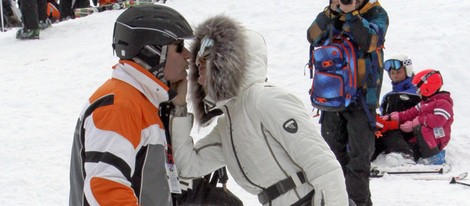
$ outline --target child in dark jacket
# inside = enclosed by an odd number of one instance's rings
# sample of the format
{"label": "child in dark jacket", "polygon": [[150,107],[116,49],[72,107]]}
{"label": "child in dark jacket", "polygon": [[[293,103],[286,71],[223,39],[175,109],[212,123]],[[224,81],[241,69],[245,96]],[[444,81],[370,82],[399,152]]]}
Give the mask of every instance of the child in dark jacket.
{"label": "child in dark jacket", "polygon": [[450,140],[451,126],[453,122],[453,101],[448,91],[440,91],[443,84],[442,76],[439,71],[431,69],[426,69],[416,74],[411,83],[416,86],[418,94],[422,97],[422,101],[417,104],[416,106],[401,112],[393,112],[389,115],[384,116],[384,120],[388,117],[393,121],[398,121],[400,130],[404,132],[412,132],[416,139],[416,144],[412,146],[419,164],[445,164],[445,148]]}
{"label": "child in dark jacket", "polygon": [[[384,95],[380,108],[380,113],[382,116],[391,114],[393,112],[403,111],[412,107],[419,103],[421,100],[420,96],[417,94],[416,87],[411,83],[414,76],[412,61],[406,54],[400,53],[391,56],[384,64],[384,69],[390,77],[393,90]],[[410,132],[404,132],[398,129],[398,122],[384,121],[380,118],[377,118],[377,125],[381,135],[380,137],[376,139],[375,150],[372,160],[376,159],[381,153],[385,163],[389,166],[396,166],[404,164],[414,164],[413,153],[409,142],[415,136]]]}

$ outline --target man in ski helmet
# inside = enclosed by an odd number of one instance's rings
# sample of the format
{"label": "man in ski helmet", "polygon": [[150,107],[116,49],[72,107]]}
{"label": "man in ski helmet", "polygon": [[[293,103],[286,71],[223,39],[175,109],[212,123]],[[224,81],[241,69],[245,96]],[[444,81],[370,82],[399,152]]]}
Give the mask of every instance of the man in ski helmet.
{"label": "man in ski helmet", "polygon": [[190,53],[184,46],[184,39],[193,37],[193,31],[183,16],[173,9],[162,5],[142,5],[129,8],[118,17],[115,23],[113,37],[113,47],[120,60],[113,68],[112,78],[99,87],[89,99],[78,120],[73,142],[70,177],[70,205],[150,205],[167,206],[174,205],[171,193],[180,191],[176,173],[171,156],[171,148],[168,144],[167,117],[172,112],[173,104],[185,104],[184,95],[178,95],[178,90],[186,87],[186,71],[189,63]]}
{"label": "man in ski helmet", "polygon": [[358,101],[339,112],[327,111],[322,111],[320,119],[322,136],[327,142],[341,164],[345,175],[347,188],[349,197],[359,206],[372,206],[371,194],[369,185],[370,163],[375,147],[375,123],[376,109],[379,104],[379,100],[382,83],[383,49],[389,22],[388,16],[385,10],[380,4],[378,0],[329,0],[330,4],[321,12],[317,16],[307,31],[307,40],[314,47],[322,46],[333,37],[346,34],[351,42],[358,47],[356,60],[358,71],[357,85],[358,91],[356,97]]}
{"label": "man in ski helmet", "polygon": [[[392,88],[393,90],[384,95],[380,108],[382,116],[390,114],[397,111],[403,111],[416,105],[421,99],[416,91],[416,87],[411,83],[414,76],[412,60],[405,53],[398,53],[393,55],[389,59],[384,62],[384,69],[388,74],[391,80]],[[414,162],[413,152],[408,141],[415,140],[413,134],[405,132],[399,130],[398,123],[393,121],[387,121],[378,116],[377,119],[377,127],[381,135],[376,139],[375,152],[371,160],[374,160],[377,156],[383,152],[379,159],[383,159],[387,166],[397,166],[403,164],[413,164]],[[416,141],[410,142],[412,145]]]}
{"label": "man in ski helmet", "polygon": [[451,126],[453,122],[453,101],[449,92],[440,90],[443,84],[442,76],[439,71],[432,69],[426,69],[416,74],[411,82],[416,86],[418,94],[422,97],[422,101],[414,107],[401,112],[394,112],[389,115],[390,119],[394,121],[398,121],[400,129],[404,132],[412,132],[416,139],[416,151],[420,158],[417,163],[424,164],[441,164],[445,163],[445,149],[451,137]]}

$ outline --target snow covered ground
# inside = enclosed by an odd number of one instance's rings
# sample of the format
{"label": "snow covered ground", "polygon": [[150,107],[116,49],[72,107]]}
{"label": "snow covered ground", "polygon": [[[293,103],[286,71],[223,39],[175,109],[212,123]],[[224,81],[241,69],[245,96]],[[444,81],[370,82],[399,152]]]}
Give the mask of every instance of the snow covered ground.
{"label": "snow covered ground", "polygon": [[[41,40],[21,41],[15,39],[16,28],[0,34],[0,205],[38,205],[59,206],[68,205],[69,181],[68,183],[70,151],[76,118],[89,95],[103,82],[110,77],[111,67],[118,60],[113,54],[111,46],[113,23],[122,11],[109,11],[55,24],[51,28],[41,32]],[[470,117],[470,89],[470,74],[467,70],[470,51],[470,24],[467,20],[470,7],[470,1],[441,0],[381,0],[389,15],[390,24],[386,39],[386,57],[397,52],[405,52],[413,59],[415,71],[432,68],[440,70],[444,78],[444,90],[451,91],[455,102],[454,110],[455,116],[451,142],[447,148],[447,161],[454,166],[450,174],[456,174],[470,170],[470,136],[467,131],[466,118]],[[304,67],[308,60],[308,44],[306,40],[306,30],[317,14],[324,8],[328,1],[243,0],[233,1],[209,0],[168,0],[167,5],[176,8],[194,25],[213,15],[223,13],[236,18],[246,26],[262,33],[267,40],[269,57],[269,79],[299,96],[304,102],[307,110],[311,110],[307,92],[311,83]],[[447,181],[417,181],[408,176],[389,176],[370,180],[373,203],[378,206],[419,205],[435,206],[446,205],[461,206],[470,205],[469,193],[470,188],[462,185],[452,185]],[[228,187],[249,206],[259,205],[257,198],[243,191],[231,180]],[[384,92],[391,90],[389,78],[385,75]]]}

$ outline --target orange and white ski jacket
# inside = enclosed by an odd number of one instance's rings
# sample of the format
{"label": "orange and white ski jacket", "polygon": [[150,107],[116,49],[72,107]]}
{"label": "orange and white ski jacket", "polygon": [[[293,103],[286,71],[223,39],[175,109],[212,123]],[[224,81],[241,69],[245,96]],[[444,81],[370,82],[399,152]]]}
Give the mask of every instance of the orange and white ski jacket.
{"label": "orange and white ski jacket", "polygon": [[75,132],[72,151],[70,178],[70,194],[69,205],[73,206],[86,205],[159,205],[172,205],[171,196],[165,168],[167,145],[164,127],[159,115],[159,104],[169,99],[168,92],[169,88],[141,66],[131,61],[121,61],[114,68],[111,79],[105,82],[89,99],[79,118]]}

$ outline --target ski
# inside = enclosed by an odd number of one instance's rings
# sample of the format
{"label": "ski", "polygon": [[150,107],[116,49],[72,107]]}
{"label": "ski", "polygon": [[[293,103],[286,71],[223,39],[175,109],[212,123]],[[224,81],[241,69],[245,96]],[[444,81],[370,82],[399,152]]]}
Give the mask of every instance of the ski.
{"label": "ski", "polygon": [[96,13],[105,11],[110,10],[117,10],[126,8],[130,6],[129,2],[125,1],[126,2],[114,3],[110,4],[101,6],[94,7],[80,8],[75,9],[74,12],[76,18],[83,17]]}
{"label": "ski", "polygon": [[[89,15],[95,13],[112,10],[116,10],[125,9],[135,5],[148,4],[156,4],[154,3],[161,1],[159,0],[125,0],[127,1],[123,1],[100,6],[83,8],[78,8],[74,10],[75,17],[84,17]],[[162,4],[166,3],[166,0],[164,0]]]}
{"label": "ski", "polygon": [[447,164],[442,164],[444,165],[406,165],[395,167],[372,167],[370,171],[370,177],[375,178],[382,177],[386,174],[390,175],[407,174],[442,174],[447,173],[451,170],[451,166]]}
{"label": "ski", "polygon": [[94,13],[103,12],[103,11],[116,10],[125,9],[135,5],[141,4],[145,2],[140,3],[135,0],[128,0],[126,1],[118,2],[105,5],[98,6],[94,7],[80,8],[75,9],[74,12],[76,18],[83,17],[90,15]]}
{"label": "ski", "polygon": [[467,178],[468,174],[467,172],[462,172],[464,173],[461,173],[456,176],[441,175],[429,176],[420,176],[412,177],[413,180],[423,180],[427,181],[434,180],[444,180],[448,181],[454,178],[456,180],[462,180],[466,178]]}

